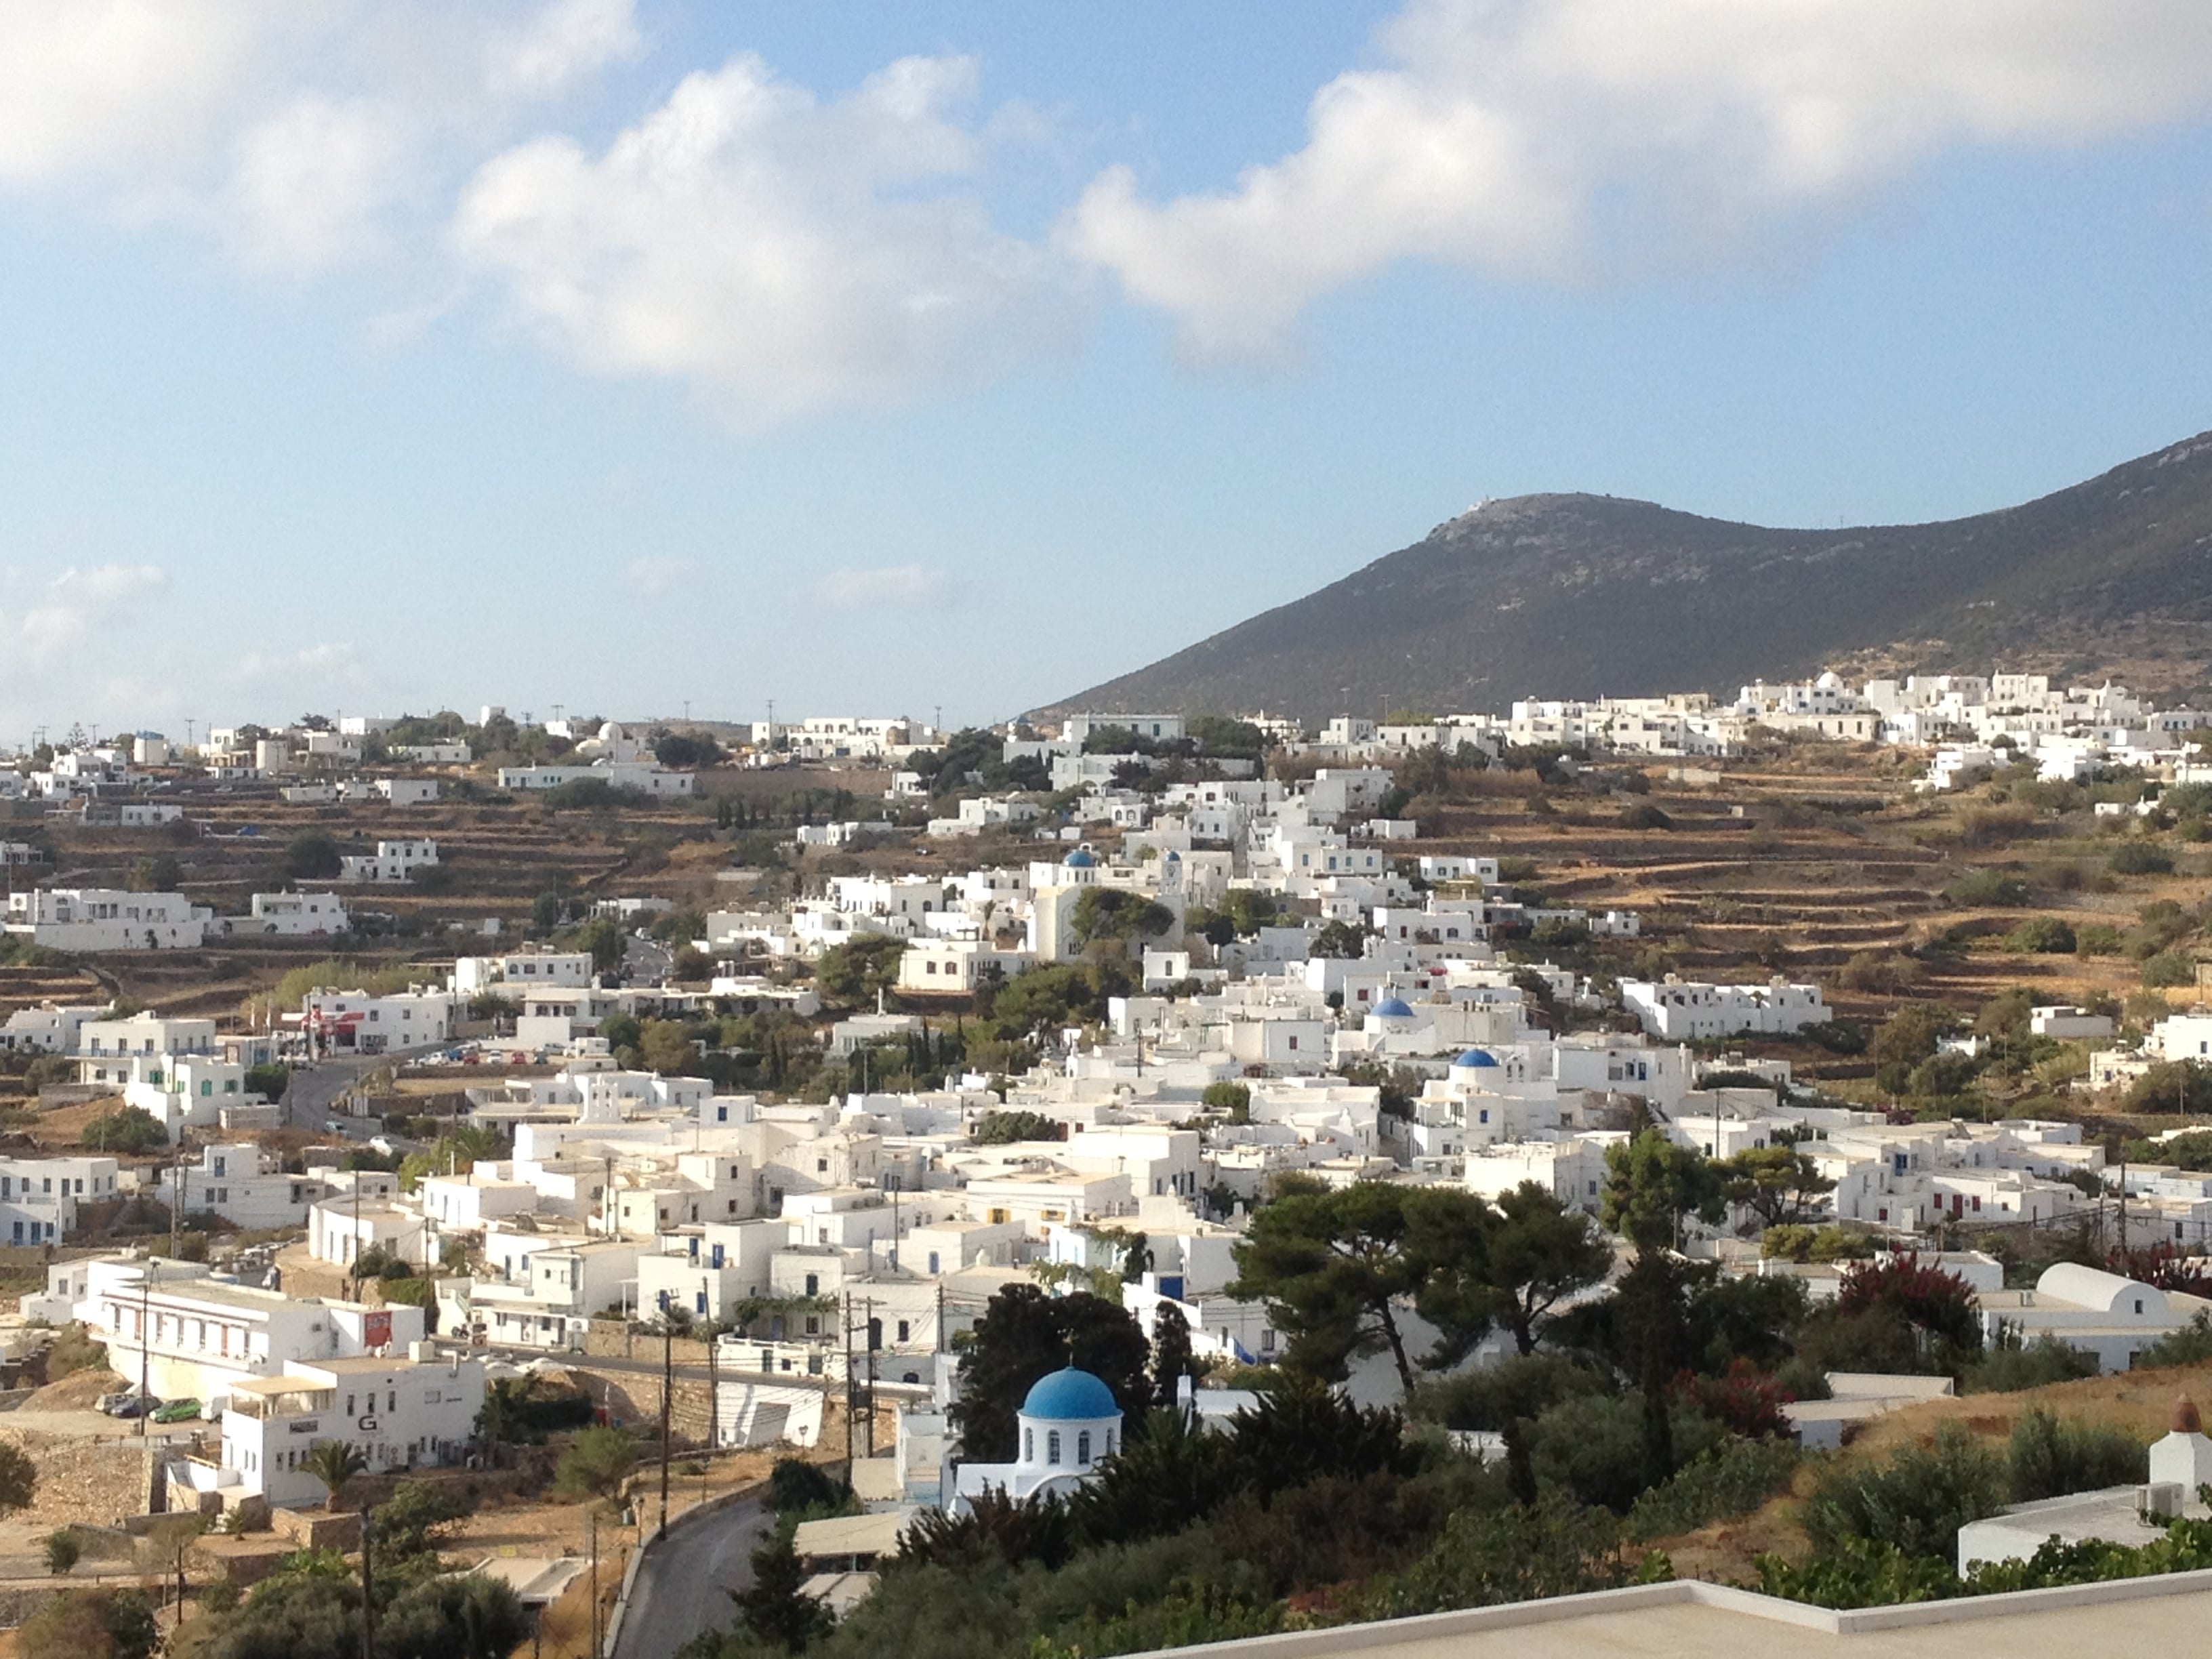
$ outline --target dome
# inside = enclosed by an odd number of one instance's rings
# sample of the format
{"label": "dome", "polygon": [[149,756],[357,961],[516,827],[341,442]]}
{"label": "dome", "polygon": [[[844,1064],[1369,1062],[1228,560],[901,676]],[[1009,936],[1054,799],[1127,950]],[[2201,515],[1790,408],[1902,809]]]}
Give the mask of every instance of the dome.
{"label": "dome", "polygon": [[1066,855],[1063,862],[1066,867],[1085,868],[1093,867],[1096,861],[1094,856],[1085,848],[1079,847]]}
{"label": "dome", "polygon": [[1031,1388],[1021,1408],[1021,1416],[1048,1420],[1087,1421],[1121,1416],[1121,1410],[1107,1385],[1095,1375],[1071,1366],[1044,1376]]}
{"label": "dome", "polygon": [[1485,1068],[1496,1067],[1498,1063],[1493,1055],[1480,1048],[1463,1051],[1453,1062],[1454,1068]]}
{"label": "dome", "polygon": [[1375,1006],[1372,1012],[1375,1016],[1388,1018],[1408,1018],[1412,1017],[1412,1009],[1402,999],[1393,996],[1382,1000]]}

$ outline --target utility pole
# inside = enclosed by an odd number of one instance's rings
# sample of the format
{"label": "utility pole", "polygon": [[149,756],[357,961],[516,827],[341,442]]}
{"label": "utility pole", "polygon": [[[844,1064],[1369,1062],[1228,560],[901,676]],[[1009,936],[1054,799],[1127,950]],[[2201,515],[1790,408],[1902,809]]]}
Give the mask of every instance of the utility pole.
{"label": "utility pole", "polygon": [[719,1405],[718,1359],[720,1322],[717,1318],[708,1326],[707,1340],[709,1395],[709,1431],[708,1438],[708,1449],[710,1455],[719,1444]]}
{"label": "utility pole", "polygon": [[674,1328],[670,1309],[662,1308],[661,1318],[664,1342],[664,1366],[660,1409],[660,1430],[661,1457],[658,1534],[665,1534],[667,1527],[669,1495],[672,1384],[672,1340]]}
{"label": "utility pole", "polygon": [[590,1592],[589,1618],[590,1652],[593,1659],[598,1659],[601,1650],[599,1626],[598,1510],[594,1506],[588,1513]]}
{"label": "utility pole", "polygon": [[146,1437],[149,1413],[146,1406],[149,1389],[150,1334],[149,1316],[150,1288],[154,1270],[154,1261],[150,1251],[142,1270],[142,1291],[138,1335],[141,1347],[141,1369],[137,1429],[142,1441]]}
{"label": "utility pole", "polygon": [[866,1449],[869,1458],[875,1456],[876,1412],[875,1395],[877,1356],[879,1345],[878,1332],[878,1328],[873,1311],[873,1297],[870,1297],[864,1301],[865,1316],[863,1333],[866,1355],[866,1375],[864,1404],[866,1413]]}
{"label": "utility pole", "polygon": [[844,1349],[847,1413],[845,1429],[845,1455],[848,1468],[854,1455],[854,1420],[856,1407],[854,1358],[852,1345],[852,1298],[850,1291],[844,1292],[844,1304],[842,1322]]}
{"label": "utility pole", "polygon": [[360,1509],[363,1600],[361,1659],[374,1659],[374,1612],[373,1595],[373,1573],[370,1524],[370,1505],[364,1500]]}

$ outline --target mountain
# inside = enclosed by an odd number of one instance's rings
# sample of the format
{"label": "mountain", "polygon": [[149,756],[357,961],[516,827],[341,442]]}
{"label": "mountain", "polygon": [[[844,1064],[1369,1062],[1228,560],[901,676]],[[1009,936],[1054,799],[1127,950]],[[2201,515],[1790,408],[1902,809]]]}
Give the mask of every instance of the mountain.
{"label": "mountain", "polygon": [[1057,710],[1265,712],[1314,719],[1345,710],[1502,711],[1511,700],[1703,690],[1729,694],[1753,679],[1802,678],[1831,665],[1848,673],[2020,671],[2075,679],[2111,677],[2169,695],[2212,680],[2212,434],[2203,434],[2026,505],[1943,523],[1835,530],[1772,529],[1699,517],[1631,499],[1545,494],[1487,502],[1336,582],[1054,706]]}

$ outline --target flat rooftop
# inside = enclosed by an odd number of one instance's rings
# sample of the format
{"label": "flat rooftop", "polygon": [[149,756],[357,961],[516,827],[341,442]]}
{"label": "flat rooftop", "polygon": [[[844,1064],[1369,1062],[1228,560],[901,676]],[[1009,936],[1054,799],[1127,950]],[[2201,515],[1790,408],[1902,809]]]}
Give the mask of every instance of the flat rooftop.
{"label": "flat rooftop", "polygon": [[1198,1659],[1320,1659],[1357,1653],[1364,1659],[1711,1659],[1716,1656],[1754,1650],[1761,1659],[1956,1659],[1963,1652],[1992,1652],[2010,1659],[2075,1659],[2090,1653],[2179,1654],[2201,1650],[2212,1614],[2212,1571],[2004,1595],[1838,1613],[1713,1585],[1678,1583],[1406,1620],[1222,1643],[1176,1650]]}

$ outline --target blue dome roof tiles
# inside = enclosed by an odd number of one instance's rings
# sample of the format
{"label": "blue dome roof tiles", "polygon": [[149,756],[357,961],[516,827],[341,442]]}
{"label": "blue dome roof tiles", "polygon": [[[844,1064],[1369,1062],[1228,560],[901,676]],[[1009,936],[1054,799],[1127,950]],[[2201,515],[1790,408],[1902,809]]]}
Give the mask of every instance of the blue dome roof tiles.
{"label": "blue dome roof tiles", "polygon": [[1045,1420],[1085,1421],[1121,1416],[1121,1409],[1107,1385],[1097,1376],[1071,1365],[1042,1377],[1032,1386],[1022,1406],[1020,1415]]}

